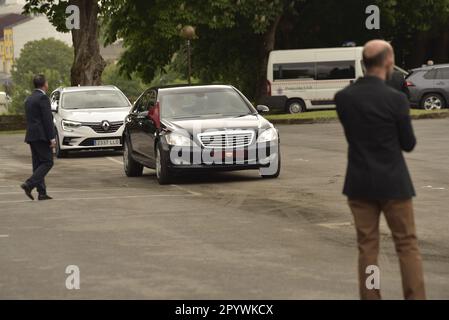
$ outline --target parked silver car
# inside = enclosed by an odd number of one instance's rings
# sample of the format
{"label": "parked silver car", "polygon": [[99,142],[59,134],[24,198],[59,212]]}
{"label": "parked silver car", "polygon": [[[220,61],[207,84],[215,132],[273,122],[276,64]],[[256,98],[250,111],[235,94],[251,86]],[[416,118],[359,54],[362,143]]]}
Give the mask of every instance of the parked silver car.
{"label": "parked silver car", "polygon": [[410,101],[412,106],[422,108],[428,110],[447,108],[449,101],[449,64],[442,65],[436,65],[413,69],[406,82],[410,92]]}

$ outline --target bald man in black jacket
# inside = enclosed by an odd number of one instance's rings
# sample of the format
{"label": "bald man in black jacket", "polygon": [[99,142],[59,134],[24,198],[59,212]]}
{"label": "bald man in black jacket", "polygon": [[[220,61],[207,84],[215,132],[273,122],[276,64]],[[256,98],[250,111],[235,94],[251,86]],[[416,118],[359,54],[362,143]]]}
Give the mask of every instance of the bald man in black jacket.
{"label": "bald man in black jacket", "polygon": [[48,87],[48,83],[43,75],[36,75],[33,81],[35,89],[25,102],[25,109],[27,125],[25,140],[30,146],[32,155],[33,175],[24,183],[20,186],[31,200],[35,200],[32,194],[33,189],[37,188],[38,194],[38,200],[48,200],[53,199],[47,195],[45,181],[45,177],[53,166],[53,157],[52,150],[55,146],[55,133],[50,101],[46,94]]}
{"label": "bald man in black jacket", "polygon": [[421,257],[418,248],[412,201],[415,192],[402,151],[410,152],[414,149],[416,142],[409,113],[409,104],[404,94],[386,85],[385,81],[394,68],[394,54],[392,46],[385,41],[375,40],[367,43],[364,49],[363,57],[367,73],[365,77],[359,79],[352,85],[339,92],[335,97],[338,116],[343,126],[348,144],[348,164],[343,193],[348,197],[348,202],[354,217],[359,251],[359,273],[360,295],[362,299],[381,299],[380,289],[367,284],[373,266],[378,267],[379,239],[379,223],[380,213],[383,212],[392,234],[399,260],[402,278],[404,299],[426,299]]}

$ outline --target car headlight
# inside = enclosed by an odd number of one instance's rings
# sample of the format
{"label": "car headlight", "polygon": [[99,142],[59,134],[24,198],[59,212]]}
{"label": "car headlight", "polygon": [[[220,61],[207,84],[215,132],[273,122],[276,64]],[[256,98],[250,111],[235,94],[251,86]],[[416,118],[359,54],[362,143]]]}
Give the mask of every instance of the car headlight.
{"label": "car headlight", "polygon": [[82,123],[68,120],[62,120],[62,127],[64,131],[73,131],[73,130],[82,126]]}
{"label": "car headlight", "polygon": [[193,141],[190,138],[180,134],[174,133],[170,133],[165,136],[168,143],[169,144],[173,146],[180,146],[184,147],[187,146],[191,146],[193,145]]}
{"label": "car headlight", "polygon": [[276,129],[274,128],[269,128],[261,133],[258,138],[257,142],[260,143],[268,142],[273,141],[278,139],[278,134]]}

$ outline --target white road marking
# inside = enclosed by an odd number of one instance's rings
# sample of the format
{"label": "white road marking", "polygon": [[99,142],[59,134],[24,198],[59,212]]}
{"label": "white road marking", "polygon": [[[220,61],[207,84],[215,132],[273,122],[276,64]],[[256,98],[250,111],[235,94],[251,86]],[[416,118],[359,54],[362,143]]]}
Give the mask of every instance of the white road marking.
{"label": "white road marking", "polygon": [[187,188],[179,186],[180,185],[170,185],[182,191],[186,192],[195,196],[201,196],[202,194],[191,190]]}
{"label": "white road marking", "polygon": [[423,186],[422,188],[434,190],[446,190],[446,188],[442,187],[434,187],[430,185],[426,186]]}
{"label": "white road marking", "polygon": [[352,226],[352,223],[350,222],[344,222],[340,223],[328,223],[316,224],[319,226],[331,229],[339,229],[337,228]]}
{"label": "white road marking", "polygon": [[106,157],[106,159],[107,159],[118,164],[123,165],[123,162],[119,160],[115,159],[111,157]]}
{"label": "white road marking", "polygon": [[[134,189],[132,188],[104,188],[102,189],[77,189],[57,190],[50,190],[49,194],[50,193],[63,193],[82,192],[101,192],[116,191],[120,191]],[[23,194],[23,190],[22,192],[0,192],[0,195],[6,195],[19,194]],[[136,189],[138,188],[133,188]]]}
{"label": "white road marking", "polygon": [[9,236],[10,235],[4,234],[0,234],[0,238],[8,238]]}
{"label": "white road marking", "polygon": [[293,161],[309,162],[310,161],[305,159],[299,158],[301,159],[294,159]]}
{"label": "white road marking", "polygon": [[[162,195],[150,195],[145,195],[123,196],[96,197],[92,197],[64,198],[60,198],[62,199],[55,198],[52,200],[48,200],[48,202],[61,201],[73,201],[90,200],[94,200],[125,199],[144,198],[155,197],[190,197],[194,195],[188,195],[190,194],[184,195],[168,195],[170,194]],[[27,203],[34,202],[31,200],[14,200],[12,201],[0,201],[1,204],[16,203]]]}

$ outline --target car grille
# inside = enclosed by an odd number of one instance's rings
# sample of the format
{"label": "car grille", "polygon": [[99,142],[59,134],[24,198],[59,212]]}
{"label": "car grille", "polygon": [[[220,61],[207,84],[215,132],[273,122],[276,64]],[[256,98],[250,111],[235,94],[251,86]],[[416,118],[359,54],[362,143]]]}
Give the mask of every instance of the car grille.
{"label": "car grille", "polygon": [[234,130],[230,131],[224,131],[208,132],[197,135],[203,147],[208,148],[239,148],[249,146],[252,142],[254,138],[254,131],[248,130]]}
{"label": "car grille", "polygon": [[106,130],[104,129],[102,123],[104,122],[96,123],[84,123],[81,125],[88,127],[89,127],[95,131],[97,133],[114,133],[122,126],[124,122],[123,121],[119,121],[117,122],[109,122],[110,125],[108,129]]}

